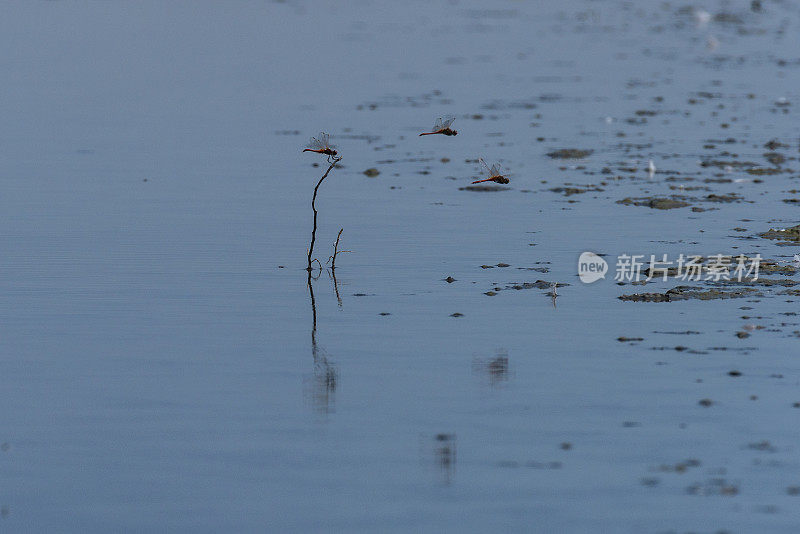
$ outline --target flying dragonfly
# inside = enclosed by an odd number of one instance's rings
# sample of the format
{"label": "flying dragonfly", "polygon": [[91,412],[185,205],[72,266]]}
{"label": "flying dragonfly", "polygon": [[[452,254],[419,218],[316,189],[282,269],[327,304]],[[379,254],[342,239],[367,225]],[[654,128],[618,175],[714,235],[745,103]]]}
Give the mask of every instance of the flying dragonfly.
{"label": "flying dragonfly", "polygon": [[501,184],[508,184],[510,180],[507,175],[503,174],[499,163],[495,163],[490,168],[481,157],[479,160],[483,168],[482,172],[488,175],[488,178],[471,182],[474,184],[490,181]]}
{"label": "flying dragonfly", "polygon": [[455,117],[451,116],[445,116],[437,119],[434,126],[431,131],[419,134],[419,136],[438,134],[442,134],[448,136],[454,136],[458,134],[458,132],[450,128],[450,127],[455,119]]}
{"label": "flying dragonfly", "polygon": [[322,132],[316,137],[312,137],[303,152],[310,151],[328,156],[328,159],[335,157],[338,153],[333,145],[330,145],[329,140],[329,134]]}

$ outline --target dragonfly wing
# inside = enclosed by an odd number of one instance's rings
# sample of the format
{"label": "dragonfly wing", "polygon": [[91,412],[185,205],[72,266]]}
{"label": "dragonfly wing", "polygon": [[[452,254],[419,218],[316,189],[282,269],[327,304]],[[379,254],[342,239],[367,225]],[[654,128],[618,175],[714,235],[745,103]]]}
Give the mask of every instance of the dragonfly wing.
{"label": "dragonfly wing", "polygon": [[492,177],[493,176],[502,176],[501,167],[498,163],[494,163],[496,164],[493,164],[490,171]]}
{"label": "dragonfly wing", "polygon": [[432,130],[434,132],[440,131],[444,128],[442,124],[442,119],[441,117],[436,120],[436,121]]}
{"label": "dragonfly wing", "polygon": [[329,138],[330,138],[329,134],[322,132],[321,132],[319,136],[319,140],[323,143],[324,147],[328,147],[329,145]]}
{"label": "dragonfly wing", "polygon": [[316,137],[311,137],[308,144],[308,147],[311,148],[319,150],[324,148],[324,144]]}
{"label": "dragonfly wing", "polygon": [[442,128],[445,129],[450,127],[454,121],[455,117],[451,115],[447,115],[449,116],[445,116],[442,120]]}
{"label": "dragonfly wing", "polygon": [[479,158],[479,161],[482,167],[483,167],[482,172],[484,172],[491,176],[491,170],[483,159],[484,158]]}

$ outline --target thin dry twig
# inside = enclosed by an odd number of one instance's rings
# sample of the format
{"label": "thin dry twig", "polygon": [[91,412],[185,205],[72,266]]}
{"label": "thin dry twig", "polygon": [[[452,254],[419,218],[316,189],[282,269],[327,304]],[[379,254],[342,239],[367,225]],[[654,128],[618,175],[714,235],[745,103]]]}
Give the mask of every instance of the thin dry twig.
{"label": "thin dry twig", "polygon": [[326,264],[331,262],[331,270],[335,270],[335,262],[336,258],[339,253],[353,253],[349,250],[338,250],[339,241],[343,231],[343,227],[339,232],[336,240],[334,244],[334,255],[330,256]]}
{"label": "thin dry twig", "polygon": [[312,199],[312,208],[314,216],[313,219],[313,226],[311,242],[308,252],[308,264],[306,270],[310,272],[312,269],[312,258],[315,241],[317,226],[317,219],[318,213],[315,206],[316,197],[320,186],[330,172],[342,158],[340,157],[334,157],[332,162],[326,172],[320,179],[315,187]]}

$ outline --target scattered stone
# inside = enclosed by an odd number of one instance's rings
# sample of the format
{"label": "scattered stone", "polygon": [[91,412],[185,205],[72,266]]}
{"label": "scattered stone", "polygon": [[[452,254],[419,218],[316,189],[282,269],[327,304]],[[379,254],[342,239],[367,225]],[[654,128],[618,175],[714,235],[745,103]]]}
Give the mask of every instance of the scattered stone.
{"label": "scattered stone", "polygon": [[739,298],[750,296],[754,296],[756,290],[752,288],[744,288],[732,291],[722,291],[715,289],[702,290],[698,288],[687,286],[678,286],[663,293],[645,293],[622,295],[618,298],[623,301],[642,302],[671,302],[691,299],[704,300]]}
{"label": "scattered stone", "polygon": [[789,145],[785,144],[782,143],[777,140],[773,139],[766,143],[764,146],[766,148],[773,151],[779,148],[789,148]]}
{"label": "scattered stone", "polygon": [[649,197],[639,198],[633,198],[629,197],[624,199],[617,201],[618,204],[639,206],[649,207],[655,209],[667,210],[689,206],[691,204],[682,200],[663,198],[653,198]]}
{"label": "scattered stone", "polygon": [[771,228],[768,231],[758,234],[761,238],[779,240],[783,242],[800,243],[800,225],[795,225],[797,226],[786,228],[779,228],[775,229]]}
{"label": "scattered stone", "polygon": [[589,191],[601,192],[605,190],[598,187],[587,187],[583,188],[575,187],[555,187],[548,190],[557,193],[562,193],[568,197],[572,195],[585,193]]}
{"label": "scattered stone", "polygon": [[499,287],[494,288],[495,291],[510,290],[541,289],[552,289],[554,285],[558,288],[570,285],[566,283],[555,283],[542,280],[538,280],[534,282],[526,282],[519,284],[511,284],[501,288]]}
{"label": "scattered stone", "polygon": [[747,446],[748,449],[766,452],[777,452],[778,449],[767,440],[761,440],[763,441],[749,443]]}
{"label": "scattered stone", "polygon": [[732,194],[724,195],[710,194],[703,198],[702,200],[709,202],[727,203],[741,201],[742,197],[734,193],[730,193]]}
{"label": "scattered stone", "polygon": [[786,157],[779,153],[775,152],[768,152],[763,155],[771,164],[777,167],[784,163],[786,161]]}
{"label": "scattered stone", "polygon": [[766,168],[759,167],[755,168],[751,168],[746,170],[748,174],[760,176],[768,175],[772,175],[779,174],[785,172],[783,169],[777,168]]}
{"label": "scattered stone", "polygon": [[585,158],[593,153],[593,150],[571,149],[565,149],[567,148],[557,150],[547,153],[547,157],[548,156],[554,159],[581,159]]}
{"label": "scattered stone", "polygon": [[634,294],[622,295],[618,298],[623,301],[644,302],[670,302],[670,295],[667,293],[662,294],[660,293],[641,293],[639,294]]}

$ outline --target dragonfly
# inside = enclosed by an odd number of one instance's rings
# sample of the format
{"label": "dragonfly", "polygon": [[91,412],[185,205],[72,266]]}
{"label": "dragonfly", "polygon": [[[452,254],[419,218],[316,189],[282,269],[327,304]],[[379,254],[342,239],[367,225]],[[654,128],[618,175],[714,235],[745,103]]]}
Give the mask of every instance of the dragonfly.
{"label": "dragonfly", "polygon": [[320,132],[317,137],[311,137],[307,147],[302,152],[310,151],[328,156],[328,159],[335,157],[338,153],[333,145],[330,145],[329,140],[330,137],[328,133]]}
{"label": "dragonfly", "polygon": [[474,184],[490,181],[501,184],[508,184],[510,180],[502,172],[499,163],[495,163],[490,168],[481,157],[479,161],[483,168],[483,172],[489,176],[488,178],[471,182]]}
{"label": "dragonfly", "polygon": [[449,136],[455,136],[458,132],[450,128],[450,127],[455,119],[455,117],[451,116],[445,116],[437,119],[434,126],[431,131],[419,134],[419,136],[438,134],[441,134]]}

